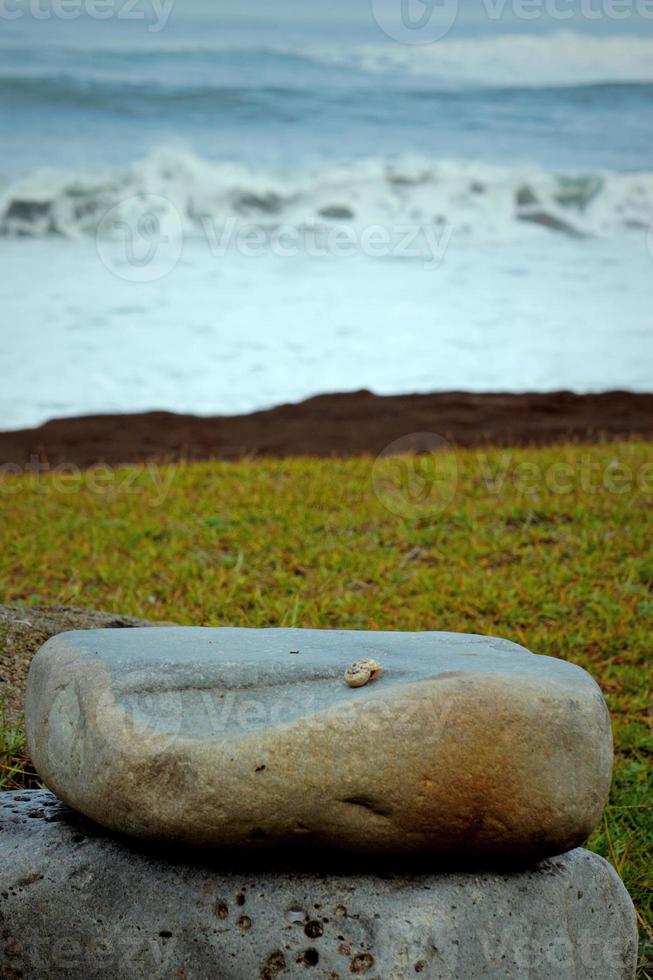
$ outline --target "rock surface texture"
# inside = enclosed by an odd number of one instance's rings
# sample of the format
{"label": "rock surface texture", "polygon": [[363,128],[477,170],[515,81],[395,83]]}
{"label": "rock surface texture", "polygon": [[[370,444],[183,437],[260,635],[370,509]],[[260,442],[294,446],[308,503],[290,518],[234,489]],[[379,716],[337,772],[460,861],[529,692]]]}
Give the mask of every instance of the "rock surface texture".
{"label": "rock surface texture", "polygon": [[171,859],[171,847],[159,852],[116,839],[44,792],[0,794],[0,886],[2,909],[0,976],[44,980],[59,976],[74,980],[262,980],[304,978],[402,980],[419,976],[434,980],[630,980],[635,975],[636,945],[635,915],[629,898],[614,870],[603,859],[580,848],[520,872],[394,873],[347,873],[330,862],[329,873],[266,867],[259,854],[259,869],[229,866],[227,856],[200,854],[197,862]]}
{"label": "rock surface texture", "polygon": [[[45,782],[63,801],[107,827],[138,837],[223,847],[325,846],[362,852],[446,854],[449,859],[535,859],[569,850],[582,842],[600,819],[610,781],[613,746],[607,709],[597,684],[580,668],[499,639],[463,634],[212,628],[136,629],[74,631],[50,638],[33,661],[28,680],[26,719],[30,754]],[[343,678],[348,664],[365,657],[378,661],[384,672],[365,687],[350,688]]]}
{"label": "rock surface texture", "polygon": [[0,701],[3,707],[3,719],[5,724],[15,724],[21,721],[23,714],[26,682],[29,666],[36,652],[51,636],[66,631],[87,629],[174,626],[174,623],[154,622],[125,615],[70,606],[36,606],[13,603],[0,605]]}

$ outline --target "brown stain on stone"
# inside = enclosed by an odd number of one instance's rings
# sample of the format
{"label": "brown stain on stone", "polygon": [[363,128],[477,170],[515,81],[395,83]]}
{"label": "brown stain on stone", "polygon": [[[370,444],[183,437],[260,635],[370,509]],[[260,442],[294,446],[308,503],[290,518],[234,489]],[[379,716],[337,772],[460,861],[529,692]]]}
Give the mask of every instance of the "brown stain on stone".
{"label": "brown stain on stone", "polygon": [[275,950],[269,955],[265,965],[260,974],[260,980],[273,980],[281,973],[286,970],[287,965],[284,954],[279,950]]}
{"label": "brown stain on stone", "polygon": [[371,970],[374,965],[374,957],[368,953],[360,953],[353,958],[350,965],[350,971],[352,974],[361,975],[365,974]]}

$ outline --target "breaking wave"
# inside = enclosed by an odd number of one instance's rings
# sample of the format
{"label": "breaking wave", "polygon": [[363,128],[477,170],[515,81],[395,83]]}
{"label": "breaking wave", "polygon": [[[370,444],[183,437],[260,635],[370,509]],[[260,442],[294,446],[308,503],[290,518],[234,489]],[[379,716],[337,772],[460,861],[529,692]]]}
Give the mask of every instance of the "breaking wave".
{"label": "breaking wave", "polygon": [[300,88],[308,80],[317,86],[343,71],[362,76],[393,75],[422,82],[435,90],[463,87],[536,89],[540,88],[653,83],[653,37],[627,35],[596,37],[565,29],[553,34],[504,33],[497,36],[444,39],[430,46],[383,43],[302,46],[295,49],[275,47],[249,48],[210,43],[151,40],[146,49],[117,45],[95,47],[85,55],[75,50],[75,60],[71,60],[64,45],[44,49],[41,60],[35,65],[28,51],[0,44],[4,59],[0,80],[3,90],[50,98],[49,87],[58,84],[71,99],[76,93],[82,99],[99,92],[110,96],[113,85],[127,90],[154,83],[155,88],[139,92],[143,96],[181,95],[212,88],[217,72],[256,68],[255,76],[250,74],[242,91],[251,91],[257,84],[268,85],[272,76],[285,78],[290,89]]}
{"label": "breaking wave", "polygon": [[439,161],[413,157],[394,161],[373,158],[294,172],[259,172],[237,163],[209,161],[188,153],[161,151],[132,165],[92,176],[43,170],[0,187],[0,234],[7,236],[62,236],[73,238],[111,234],[111,224],[103,220],[110,210],[115,220],[129,221],[146,205],[161,220],[174,214],[175,224],[187,236],[204,235],[209,221],[216,227],[232,221],[272,231],[282,226],[305,229],[351,226],[359,230],[373,226],[449,228],[456,239],[467,241],[498,242],[540,236],[602,237],[627,229],[647,229],[653,220],[653,173],[551,173],[535,168],[508,168],[473,162]]}
{"label": "breaking wave", "polygon": [[361,45],[348,48],[331,48],[313,49],[311,56],[322,63],[344,66],[355,66],[370,72],[386,72],[401,69],[413,75],[453,83],[514,88],[573,86],[612,83],[653,82],[653,38],[630,35],[605,37],[593,37],[569,30],[547,35],[506,33],[498,36],[461,39],[446,39],[430,45]]}

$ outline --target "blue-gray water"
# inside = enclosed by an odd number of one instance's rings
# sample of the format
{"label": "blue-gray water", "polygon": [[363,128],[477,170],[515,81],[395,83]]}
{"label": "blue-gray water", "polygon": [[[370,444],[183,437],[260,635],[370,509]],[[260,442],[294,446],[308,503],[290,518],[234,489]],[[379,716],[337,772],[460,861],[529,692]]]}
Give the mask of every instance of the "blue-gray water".
{"label": "blue-gray water", "polygon": [[[373,14],[381,2],[248,4],[244,15],[223,3],[179,2],[163,10],[140,0],[142,19],[36,19],[28,14],[3,23],[0,41],[0,246],[4,253],[4,348],[17,380],[3,395],[0,428],[26,424],[54,414],[155,407],[208,411],[238,411],[323,390],[367,385],[380,391],[446,388],[650,388],[653,185],[653,19],[638,17],[581,16],[557,19],[544,1],[539,20],[520,20],[508,4],[498,20],[490,3],[462,2],[452,28],[434,44],[401,44],[383,32]],[[164,277],[135,277],[119,241],[104,241],[106,230],[127,227],[140,200],[154,201],[157,228],[184,241]],[[215,241],[234,223],[264,230],[266,244],[255,258],[237,241],[216,249]],[[355,244],[345,259],[306,240],[344,227]],[[379,253],[365,247],[365,234],[377,226],[387,229],[392,243]],[[413,253],[402,255],[396,241],[410,225],[423,235]],[[292,256],[270,241],[279,228],[299,236]],[[146,366],[125,373],[124,363],[143,356],[148,344],[159,348]],[[411,343],[385,360],[397,330],[406,331]],[[17,317],[28,340],[14,336]],[[324,289],[325,307],[310,302]],[[488,333],[487,323],[501,323],[499,334]],[[258,290],[262,306],[247,305]],[[49,345],[49,362],[38,338]]]}

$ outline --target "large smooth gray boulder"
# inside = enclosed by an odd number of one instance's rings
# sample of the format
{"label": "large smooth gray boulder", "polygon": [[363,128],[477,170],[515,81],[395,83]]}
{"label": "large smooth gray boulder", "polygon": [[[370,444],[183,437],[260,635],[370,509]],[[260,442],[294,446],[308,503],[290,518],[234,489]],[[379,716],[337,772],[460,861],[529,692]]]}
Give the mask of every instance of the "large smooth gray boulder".
{"label": "large smooth gray boulder", "polygon": [[[26,719],[30,755],[47,785],[68,804],[110,828],[134,835],[211,846],[258,848],[323,846],[380,853],[427,852],[474,858],[488,855],[529,859],[560,853],[581,843],[599,821],[611,778],[612,742],[607,709],[597,684],[581,668],[560,660],[535,655],[512,642],[464,634],[186,628],[74,631],[49,639],[33,661],[28,680]],[[365,687],[350,688],[343,677],[348,664],[362,658],[374,658],[384,672]]]}
{"label": "large smooth gray boulder", "polygon": [[391,871],[377,873],[359,867],[351,855],[308,870],[264,865],[228,863],[227,856],[194,851],[197,860],[183,860],[179,850],[148,851],[139,843],[118,840],[61,804],[49,793],[34,791],[0,796],[0,883],[2,922],[0,976],[25,980],[158,980],[265,980],[316,977],[340,980],[360,975],[370,980],[406,980],[420,974],[429,980],[628,980],[634,976],[637,944],[634,911],[628,895],[613,869],[601,857],[579,849],[519,872],[482,871],[450,873]]}

